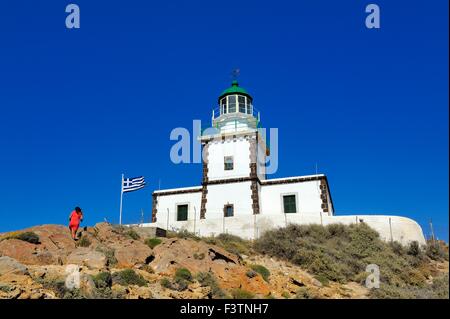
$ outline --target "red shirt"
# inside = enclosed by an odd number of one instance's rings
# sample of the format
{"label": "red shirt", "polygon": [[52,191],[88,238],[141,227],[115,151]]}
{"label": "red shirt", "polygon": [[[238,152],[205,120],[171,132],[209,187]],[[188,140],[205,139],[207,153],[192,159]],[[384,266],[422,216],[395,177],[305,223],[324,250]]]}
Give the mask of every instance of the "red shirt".
{"label": "red shirt", "polygon": [[70,221],[69,225],[78,226],[80,223],[81,218],[82,220],[82,215],[81,213],[77,213],[74,209],[71,214],[70,217]]}

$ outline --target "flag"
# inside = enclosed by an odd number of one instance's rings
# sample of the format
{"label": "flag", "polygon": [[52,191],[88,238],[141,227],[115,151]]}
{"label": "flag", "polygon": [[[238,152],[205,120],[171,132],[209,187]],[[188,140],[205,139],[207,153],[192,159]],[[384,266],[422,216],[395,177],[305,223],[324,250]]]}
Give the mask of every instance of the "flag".
{"label": "flag", "polygon": [[139,176],[141,177],[129,178],[127,178],[123,179],[122,190],[124,192],[128,192],[135,191],[141,189],[145,186],[145,181],[143,176]]}

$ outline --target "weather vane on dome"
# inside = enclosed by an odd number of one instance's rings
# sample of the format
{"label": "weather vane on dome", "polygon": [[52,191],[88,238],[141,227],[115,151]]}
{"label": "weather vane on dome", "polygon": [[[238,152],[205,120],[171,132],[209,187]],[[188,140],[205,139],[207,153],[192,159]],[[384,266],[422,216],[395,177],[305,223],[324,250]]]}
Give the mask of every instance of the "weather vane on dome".
{"label": "weather vane on dome", "polygon": [[240,74],[240,69],[238,68],[235,69],[234,68],[231,74],[232,80],[237,80],[237,79]]}

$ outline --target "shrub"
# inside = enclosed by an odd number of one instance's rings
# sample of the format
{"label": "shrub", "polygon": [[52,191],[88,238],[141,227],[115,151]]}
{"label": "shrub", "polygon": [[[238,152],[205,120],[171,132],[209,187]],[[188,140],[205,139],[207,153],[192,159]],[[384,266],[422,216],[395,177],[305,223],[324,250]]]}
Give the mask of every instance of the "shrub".
{"label": "shrub", "polygon": [[16,239],[28,242],[34,244],[40,244],[39,237],[36,233],[32,232],[11,232],[6,234],[0,239],[1,240]]}
{"label": "shrub", "polygon": [[[375,231],[363,223],[348,225],[330,225],[323,227],[319,225],[290,225],[284,228],[271,230],[264,233],[259,239],[255,240],[253,247],[257,252],[287,260],[304,268],[316,277],[321,283],[326,285],[329,280],[344,283],[350,281],[356,281],[363,284],[368,274],[365,271],[368,264],[378,264],[380,271],[380,281],[388,286],[398,287],[409,286],[410,291],[414,287],[422,288],[430,271],[426,264],[426,260],[420,250],[418,243],[414,243],[405,248],[396,242],[391,243],[383,242]],[[398,294],[406,292],[392,291],[391,294]]]}
{"label": "shrub", "polygon": [[140,268],[140,269],[152,274],[154,273],[154,271],[152,267],[146,264],[145,264],[141,267]]}
{"label": "shrub", "polygon": [[57,279],[58,280],[51,280],[41,279],[36,281],[41,284],[46,289],[48,289],[54,291],[57,297],[61,299],[86,299],[81,290],[76,288],[72,289],[67,288],[65,284],[65,281]]}
{"label": "shrub", "polygon": [[134,240],[136,240],[140,239],[140,236],[135,230],[131,229],[126,232],[126,234],[127,236]]}
{"label": "shrub", "polygon": [[187,239],[189,238],[194,240],[199,241],[202,239],[194,233],[188,231],[184,229],[183,230],[177,231],[168,231],[166,235],[168,239],[169,238],[174,238],[174,237],[178,238]]}
{"label": "shrub", "polygon": [[153,249],[155,247],[161,243],[163,241],[160,239],[155,237],[153,238],[147,238],[144,243],[149,246],[149,247]]}
{"label": "shrub", "polygon": [[201,272],[196,275],[196,278],[202,286],[209,286],[211,289],[211,294],[213,298],[225,298],[225,294],[220,287],[214,275],[208,272]]}
{"label": "shrub", "polygon": [[164,278],[160,280],[160,282],[161,286],[169,289],[172,289],[172,285],[170,280],[166,278]]}
{"label": "shrub", "polygon": [[261,275],[266,282],[268,282],[269,281],[270,271],[265,267],[261,265],[251,265],[252,270],[253,270]]}
{"label": "shrub", "polygon": [[449,299],[449,275],[448,273],[440,277],[434,279],[431,287],[434,295],[434,298],[445,299]]}
{"label": "shrub", "polygon": [[176,277],[173,281],[168,280],[170,279],[165,278],[161,279],[160,282],[161,286],[172,290],[183,291],[187,289],[189,284],[188,281],[180,277]]}
{"label": "shrub", "polygon": [[[327,286],[329,285],[329,281],[327,277],[322,275],[319,275],[315,276],[315,280],[316,278],[323,286]],[[367,277],[367,273],[365,276]]]}
{"label": "shrub", "polygon": [[89,247],[91,245],[91,241],[85,236],[82,236],[80,240],[77,242],[77,246],[80,247]]}
{"label": "shrub", "polygon": [[100,252],[104,254],[107,260],[107,265],[109,266],[113,266],[117,264],[118,262],[115,256],[115,250],[107,247],[98,247],[97,246],[96,251]]}
{"label": "shrub", "polygon": [[110,273],[108,272],[102,272],[92,277],[93,280],[95,284],[96,288],[104,288],[111,287],[112,285],[112,277]]}
{"label": "shrub", "polygon": [[134,285],[143,286],[147,284],[147,282],[142,276],[138,274],[132,269],[126,269],[121,271],[117,272],[112,275],[113,281],[123,286],[132,285]]}
{"label": "shrub", "polygon": [[12,290],[13,290],[12,288],[6,285],[0,284],[0,291],[7,293],[11,291]]}
{"label": "shrub", "polygon": [[445,243],[437,241],[428,241],[426,247],[425,254],[430,258],[437,261],[449,260],[448,246],[447,248],[445,244]]}
{"label": "shrub", "polygon": [[296,293],[295,298],[298,299],[314,299],[318,297],[307,288],[305,287],[301,287]]}
{"label": "shrub", "polygon": [[204,238],[204,242],[211,244],[216,245],[223,248],[229,252],[238,255],[244,254],[246,255],[250,254],[251,250],[251,242],[243,239],[237,236],[228,234],[220,234],[215,237],[210,237]]}
{"label": "shrub", "polygon": [[194,253],[193,257],[195,258],[193,259],[199,260],[203,260],[205,258],[205,254],[203,253],[199,253],[201,254]]}
{"label": "shrub", "polygon": [[253,277],[257,276],[257,272],[253,270],[249,270],[246,272],[246,276],[250,278],[255,278]]}
{"label": "shrub", "polygon": [[177,290],[178,291],[183,291],[187,289],[188,287],[188,281],[180,277],[176,277],[178,278],[175,278],[173,283],[172,284],[173,289]]}
{"label": "shrub", "polygon": [[174,277],[174,279],[181,279],[189,281],[193,280],[192,279],[192,275],[190,271],[188,269],[184,268],[180,268],[176,270]]}
{"label": "shrub", "polygon": [[413,241],[409,243],[407,251],[407,254],[415,257],[419,256],[421,252],[419,245],[420,244],[416,241]]}
{"label": "shrub", "polygon": [[290,299],[290,295],[287,291],[283,291],[281,295],[282,297],[286,299]]}
{"label": "shrub", "polygon": [[126,227],[121,225],[112,225],[112,231],[118,234],[124,234],[126,230]]}
{"label": "shrub", "polygon": [[392,250],[396,255],[403,256],[405,254],[405,250],[403,246],[398,242],[396,241],[392,241],[394,242],[390,242],[389,246],[390,246]]}
{"label": "shrub", "polygon": [[233,299],[252,299],[255,297],[254,294],[248,291],[238,288],[231,290],[231,295]]}

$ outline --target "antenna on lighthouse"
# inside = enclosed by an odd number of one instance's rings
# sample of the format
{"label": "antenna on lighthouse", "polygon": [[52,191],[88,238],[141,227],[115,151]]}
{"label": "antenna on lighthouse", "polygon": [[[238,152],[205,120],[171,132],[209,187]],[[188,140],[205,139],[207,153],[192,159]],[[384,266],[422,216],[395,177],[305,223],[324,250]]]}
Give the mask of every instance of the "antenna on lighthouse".
{"label": "antenna on lighthouse", "polygon": [[240,74],[240,69],[238,68],[234,69],[233,69],[231,74],[232,80],[237,80],[237,79]]}

